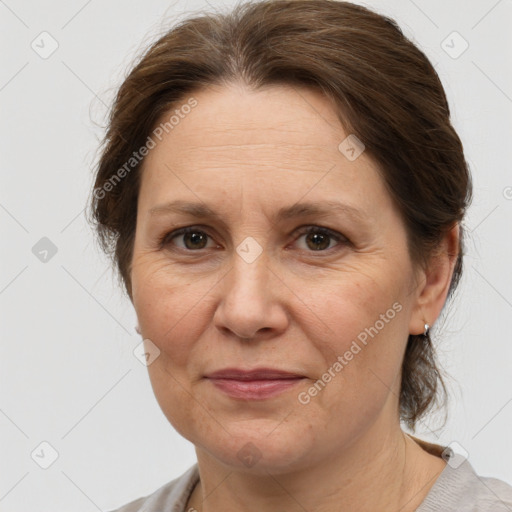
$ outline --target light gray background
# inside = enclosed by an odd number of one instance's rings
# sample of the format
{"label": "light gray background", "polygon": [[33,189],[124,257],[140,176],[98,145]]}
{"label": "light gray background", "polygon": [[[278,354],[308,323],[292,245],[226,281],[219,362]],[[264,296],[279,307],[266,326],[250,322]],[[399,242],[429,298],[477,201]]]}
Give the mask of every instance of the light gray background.
{"label": "light gray background", "polygon": [[[97,250],[83,212],[92,181],[92,170],[106,108],[135,55],[174,21],[196,9],[213,8],[200,1],[54,0],[45,2],[0,0],[0,24],[2,63],[0,68],[1,148],[0,225],[1,229],[0,320],[0,511],[106,511],[148,493],[184,472],[196,460],[193,446],[176,433],[168,423],[154,398],[146,369],[131,353],[141,340],[134,330],[135,316],[130,303],[117,288],[106,259]],[[434,62],[448,93],[454,124],[462,139],[474,178],[475,197],[466,222],[469,236],[465,278],[441,333],[434,331],[443,368],[451,375],[449,419],[445,429],[436,430],[436,417],[421,424],[416,435],[443,445],[456,441],[469,453],[469,460],[481,475],[498,477],[512,484],[512,330],[511,226],[512,222],[512,144],[511,1],[396,0],[360,2],[394,18]],[[469,43],[469,48],[455,60],[440,45],[455,30]],[[39,38],[40,33],[47,30],[60,46],[45,60],[30,47]],[[50,238],[58,252],[43,263],[31,250],[42,237]],[[58,452],[58,459],[46,470],[37,465],[52,455],[44,440]],[[230,5],[209,0],[215,10]],[[457,50],[461,41],[449,43]]]}

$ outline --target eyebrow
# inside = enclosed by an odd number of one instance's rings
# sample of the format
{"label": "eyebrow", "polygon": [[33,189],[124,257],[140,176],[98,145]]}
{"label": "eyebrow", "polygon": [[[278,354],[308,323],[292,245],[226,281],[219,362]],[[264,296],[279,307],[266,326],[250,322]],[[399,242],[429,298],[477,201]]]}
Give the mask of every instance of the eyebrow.
{"label": "eyebrow", "polygon": [[[335,201],[323,201],[319,203],[303,202],[279,209],[275,216],[275,220],[280,221],[303,217],[313,217],[311,216],[323,217],[338,213],[346,216],[356,221],[362,222],[367,219],[367,215],[353,206]],[[175,213],[188,215],[193,217],[206,219],[211,218],[222,222],[221,215],[206,204],[189,202],[180,200],[171,202],[153,207],[148,211],[151,216],[164,214]]]}

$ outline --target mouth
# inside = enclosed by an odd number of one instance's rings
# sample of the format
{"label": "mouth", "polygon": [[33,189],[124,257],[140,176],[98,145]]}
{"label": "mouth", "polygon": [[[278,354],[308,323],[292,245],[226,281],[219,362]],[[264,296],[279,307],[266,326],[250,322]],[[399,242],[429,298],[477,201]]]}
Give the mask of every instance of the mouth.
{"label": "mouth", "polygon": [[208,374],[206,377],[216,388],[232,398],[247,400],[261,400],[273,397],[282,393],[294,387],[305,378],[305,376],[292,372],[277,369],[265,368],[261,368],[249,370],[244,370],[233,368],[229,368]]}

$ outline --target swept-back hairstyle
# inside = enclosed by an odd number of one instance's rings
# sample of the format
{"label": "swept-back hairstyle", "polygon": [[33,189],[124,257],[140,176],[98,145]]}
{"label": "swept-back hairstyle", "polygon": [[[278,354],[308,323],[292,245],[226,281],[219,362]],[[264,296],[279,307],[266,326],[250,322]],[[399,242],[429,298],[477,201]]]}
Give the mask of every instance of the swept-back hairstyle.
{"label": "swept-back hairstyle", "polygon": [[[205,13],[180,21],[146,50],[120,86],[111,110],[98,164],[90,203],[92,218],[101,247],[110,255],[128,295],[132,299],[130,274],[135,232],[139,185],[144,159],[133,159],[134,151],[144,147],[158,120],[195,91],[207,86],[242,82],[253,88],[282,84],[308,87],[320,91],[333,100],[339,119],[347,133],[355,134],[365,145],[365,151],[377,164],[390,195],[398,207],[406,228],[411,259],[415,265],[426,265],[449,229],[461,221],[471,200],[471,178],[461,142],[451,123],[449,107],[441,81],[427,57],[403,33],[395,21],[359,5],[333,0],[265,0],[241,3],[227,14]],[[447,396],[446,388],[435,360],[435,353],[429,336],[410,335],[403,360],[400,397],[400,418],[413,430],[418,419],[439,400],[440,385]],[[462,273],[463,233],[460,225],[460,245],[449,293],[450,298]]]}

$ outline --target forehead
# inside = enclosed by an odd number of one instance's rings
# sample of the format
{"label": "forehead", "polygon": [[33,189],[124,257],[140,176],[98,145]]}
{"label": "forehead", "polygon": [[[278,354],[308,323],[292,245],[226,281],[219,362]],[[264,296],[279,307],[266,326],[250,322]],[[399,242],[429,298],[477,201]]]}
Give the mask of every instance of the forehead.
{"label": "forehead", "polygon": [[[179,114],[183,108],[182,116],[173,115],[173,126],[168,125],[155,149],[147,156],[147,166],[160,157],[178,161],[182,159],[229,157],[241,159],[256,155],[260,158],[281,157],[300,164],[301,160],[318,159],[325,164],[333,164],[340,159],[339,144],[347,135],[337,118],[333,104],[318,91],[282,85],[268,86],[263,89],[253,90],[244,85],[233,84],[228,86],[211,86],[186,96],[161,117],[158,124],[165,129],[165,123],[173,113]],[[192,109],[184,109],[192,97],[197,105]]]}
{"label": "forehead", "polygon": [[[225,192],[227,186],[242,183],[247,194],[252,190],[260,196],[278,191],[287,191],[296,196],[316,189],[307,199],[314,200],[315,194],[323,194],[325,190],[343,190],[359,201],[366,197],[369,204],[376,199],[370,196],[385,193],[376,166],[364,152],[352,162],[339,147],[349,136],[339,121],[333,103],[318,91],[281,85],[252,90],[243,85],[236,84],[228,86],[217,86],[197,91],[185,97],[160,119],[160,127],[174,114],[172,129],[168,126],[144,160],[141,195],[150,194],[156,203],[166,201],[170,193],[178,195],[176,184],[183,192],[188,186],[196,194],[208,194],[214,191]],[[189,103],[192,97],[196,104],[193,109],[181,108]]]}

